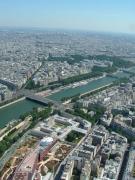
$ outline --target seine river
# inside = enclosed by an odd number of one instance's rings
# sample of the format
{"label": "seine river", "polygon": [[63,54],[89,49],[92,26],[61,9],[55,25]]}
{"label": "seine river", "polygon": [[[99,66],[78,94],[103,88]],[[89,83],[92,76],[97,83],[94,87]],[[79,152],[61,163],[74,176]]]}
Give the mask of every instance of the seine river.
{"label": "seine river", "polygon": [[83,94],[90,91],[94,90],[103,86],[108,85],[114,81],[115,80],[117,79],[114,78],[108,77],[104,77],[96,80],[94,80],[90,82],[85,85],[79,86],[74,88],[70,88],[63,90],[60,91],[53,94],[47,97],[49,98],[56,101],[60,101],[63,97],[69,97],[79,94]]}
{"label": "seine river", "polygon": [[26,100],[27,99],[19,101],[18,102],[10,105],[1,109],[0,110],[0,128],[4,127],[8,122],[14,119],[18,119],[20,115],[30,111],[35,107],[35,108],[38,107],[43,106],[41,105],[40,105],[32,101]]}
{"label": "seine river", "polygon": [[[79,94],[81,94],[94,90],[103,86],[109,85],[111,83],[117,79],[110,77],[104,77],[99,79],[91,81],[85,85],[79,86],[81,87],[71,88],[65,89],[55,93],[47,97],[53,100],[59,101],[64,97],[68,97],[73,96]],[[18,119],[20,115],[30,111],[35,107],[40,107],[41,105],[37,103],[27,100],[23,100],[16,103],[10,105],[1,109],[0,110],[0,128],[4,127],[7,123],[14,119]],[[118,77],[118,78],[125,77],[129,77],[129,73],[119,72],[118,73],[114,75]],[[133,71],[135,69],[134,67]]]}

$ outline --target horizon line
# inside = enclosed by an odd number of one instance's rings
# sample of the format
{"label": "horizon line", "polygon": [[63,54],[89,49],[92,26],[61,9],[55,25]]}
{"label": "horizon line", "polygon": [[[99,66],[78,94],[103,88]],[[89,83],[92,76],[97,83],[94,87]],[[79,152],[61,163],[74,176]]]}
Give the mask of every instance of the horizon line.
{"label": "horizon line", "polygon": [[135,32],[131,33],[133,32],[121,32],[111,31],[97,30],[83,29],[67,28],[51,27],[45,27],[29,26],[4,26],[0,25],[0,30],[2,29],[9,30],[7,29],[16,30],[26,30],[24,29],[28,30],[26,29],[31,30],[40,30],[44,31],[46,30],[55,31],[57,30],[62,31],[77,32],[93,33],[102,34],[123,35],[135,36]]}

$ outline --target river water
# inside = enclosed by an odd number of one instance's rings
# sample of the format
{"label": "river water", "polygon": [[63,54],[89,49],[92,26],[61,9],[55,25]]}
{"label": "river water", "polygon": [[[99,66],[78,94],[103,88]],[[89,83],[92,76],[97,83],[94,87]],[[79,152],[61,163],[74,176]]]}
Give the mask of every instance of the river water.
{"label": "river water", "polygon": [[[53,100],[59,101],[64,97],[68,97],[73,96],[79,94],[81,94],[94,90],[103,86],[109,85],[111,83],[117,79],[110,77],[102,77],[102,78],[88,82],[86,85],[84,85],[74,88],[70,88],[62,90],[53,94],[47,97]],[[26,100],[23,100],[8,106],[3,108],[4,109],[0,109],[0,128],[4,127],[7,123],[14,119],[20,118],[19,117],[20,115],[30,111],[35,107],[39,107],[41,106],[40,104],[24,99]],[[131,76],[127,73],[121,72],[118,73],[114,75],[119,78],[123,77],[127,77]]]}
{"label": "river water", "polygon": [[63,90],[60,91],[49,96],[47,97],[49,98],[56,101],[60,101],[63,97],[69,97],[79,94],[83,94],[85,93],[101,87],[107,85],[111,83],[115,80],[117,79],[109,77],[108,77],[105,77],[95,80],[92,81],[87,83],[86,85],[79,86],[74,88],[70,88]]}
{"label": "river water", "polygon": [[24,99],[25,100],[22,100],[16,103],[10,105],[1,109],[0,110],[0,128],[2,128],[10,121],[14,119],[18,119],[20,115],[30,111],[34,108],[42,106],[42,105],[35,103],[35,102]]}

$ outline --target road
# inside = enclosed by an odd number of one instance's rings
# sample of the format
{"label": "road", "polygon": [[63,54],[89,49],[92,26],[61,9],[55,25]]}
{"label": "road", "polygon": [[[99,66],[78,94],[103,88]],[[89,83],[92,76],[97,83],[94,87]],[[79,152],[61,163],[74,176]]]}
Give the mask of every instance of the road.
{"label": "road", "polygon": [[89,129],[91,130],[87,132],[87,133],[79,142],[75,147],[76,148],[73,148],[71,152],[66,156],[68,157],[65,157],[64,161],[62,161],[58,168],[56,173],[55,174],[54,180],[59,180],[64,170],[64,167],[66,163],[67,158],[73,154],[74,150],[78,148],[80,145],[87,137],[92,131],[94,127],[94,125],[92,129]]}

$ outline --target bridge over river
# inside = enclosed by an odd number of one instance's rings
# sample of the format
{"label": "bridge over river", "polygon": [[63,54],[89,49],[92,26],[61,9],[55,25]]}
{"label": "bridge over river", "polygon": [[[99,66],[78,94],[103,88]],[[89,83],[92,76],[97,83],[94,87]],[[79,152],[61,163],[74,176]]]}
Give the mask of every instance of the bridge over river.
{"label": "bridge over river", "polygon": [[49,104],[52,104],[56,107],[62,110],[63,108],[63,106],[60,102],[49,99],[48,98],[33,94],[26,96],[26,99],[37,102],[37,103],[42,104],[46,106]]}

